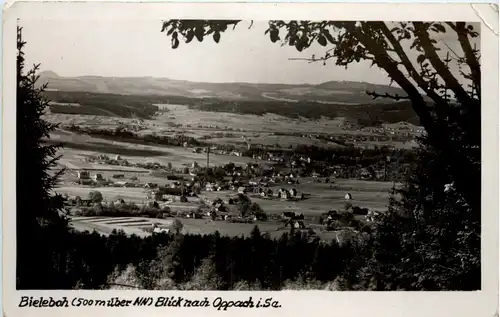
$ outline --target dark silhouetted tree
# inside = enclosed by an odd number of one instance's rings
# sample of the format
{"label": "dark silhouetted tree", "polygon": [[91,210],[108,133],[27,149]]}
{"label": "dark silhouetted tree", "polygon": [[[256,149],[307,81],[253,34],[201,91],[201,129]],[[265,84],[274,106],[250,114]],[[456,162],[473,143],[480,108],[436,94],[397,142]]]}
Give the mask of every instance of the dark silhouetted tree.
{"label": "dark silhouetted tree", "polygon": [[[376,221],[372,244],[373,256],[369,258],[362,274],[372,289],[411,289],[428,290],[451,289],[478,289],[480,285],[481,141],[481,81],[480,54],[473,41],[480,35],[469,22],[441,22],[321,21],[270,21],[266,33],[272,42],[294,47],[301,53],[316,43],[325,48],[325,55],[298,59],[310,62],[320,62],[325,65],[332,60],[338,66],[346,67],[355,62],[368,61],[387,73],[392,82],[396,83],[406,92],[406,96],[366,92],[374,98],[384,98],[409,101],[427,133],[420,146],[420,153],[410,170],[401,194],[403,199],[400,205],[392,201],[388,213]],[[162,23],[162,31],[171,37],[173,49],[177,48],[182,37],[188,44],[194,37],[200,42],[209,35],[218,43],[223,32],[240,24],[239,20],[169,20]],[[444,35],[457,40],[460,50],[443,53],[438,44],[439,37]],[[454,75],[450,66],[452,62],[460,71]],[[352,272],[350,279],[358,273]],[[360,259],[355,263],[365,263]]]}
{"label": "dark silhouetted tree", "polygon": [[59,254],[65,247],[65,241],[62,235],[67,234],[67,221],[58,214],[63,205],[63,197],[51,193],[58,178],[62,171],[56,172],[51,171],[59,158],[56,154],[58,147],[54,145],[48,145],[43,141],[58,126],[43,120],[42,116],[48,105],[48,101],[43,98],[43,93],[47,85],[36,88],[35,84],[39,78],[38,71],[40,65],[34,65],[32,69],[26,71],[24,54],[23,49],[26,43],[22,40],[22,27],[17,28],[17,92],[16,96],[17,122],[16,132],[17,144],[16,155],[17,159],[16,170],[16,193],[17,282],[17,289],[58,288],[65,286],[64,276],[65,272],[64,257]]}
{"label": "dark silhouetted tree", "polygon": [[[398,100],[410,100],[413,108],[429,136],[429,142],[447,160],[452,178],[469,205],[478,213],[480,209],[480,196],[477,190],[470,190],[470,183],[480,188],[480,144],[481,140],[480,117],[481,87],[480,54],[473,44],[473,39],[479,36],[472,25],[464,22],[408,22],[388,23],[377,21],[364,22],[320,21],[269,21],[269,27],[266,32],[272,42],[295,47],[300,53],[316,43],[326,48],[324,56],[312,56],[308,58],[300,58],[312,62],[321,62],[325,64],[330,60],[334,60],[336,65],[347,67],[354,62],[367,61],[386,71],[391,81],[395,82],[406,92],[407,96],[385,94],[381,95],[374,92],[367,92],[375,98],[383,97]],[[201,42],[206,37],[210,36],[218,43],[221,38],[221,34],[230,28],[234,29],[242,21],[236,20],[168,20],[163,22],[161,30],[171,37],[172,48],[177,48],[182,37],[188,44],[195,38]],[[460,76],[454,76],[448,66],[451,58],[438,53],[436,37],[442,34],[454,36],[460,44],[463,53],[454,57],[455,61],[461,68]],[[464,88],[463,80],[470,82],[470,90]],[[459,111],[460,115],[450,116],[450,113]],[[416,53],[416,60],[411,60],[412,53]]]}

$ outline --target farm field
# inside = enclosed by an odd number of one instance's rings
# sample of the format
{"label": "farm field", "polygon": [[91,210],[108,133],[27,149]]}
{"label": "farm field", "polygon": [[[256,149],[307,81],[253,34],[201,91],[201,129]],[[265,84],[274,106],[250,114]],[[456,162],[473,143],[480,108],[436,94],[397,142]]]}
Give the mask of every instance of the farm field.
{"label": "farm field", "polygon": [[146,201],[145,192],[143,188],[132,188],[110,187],[86,187],[76,185],[72,186],[59,186],[54,189],[54,191],[60,194],[66,194],[70,196],[79,196],[85,199],[91,191],[97,191],[101,192],[103,196],[105,201],[112,201],[116,200],[120,198],[127,202],[142,203]]}
{"label": "farm field", "polygon": [[226,127],[235,129],[239,129],[250,132],[314,132],[321,133],[342,131],[341,127],[344,121],[344,118],[312,120],[304,118],[292,119],[274,114],[266,114],[261,116],[246,114],[245,115],[233,113],[214,112],[202,111],[194,109],[189,109],[189,107],[184,105],[160,105],[163,109],[167,109],[168,111],[155,118],[155,121],[165,122],[175,124],[190,125],[195,128],[199,125],[206,126],[218,126],[222,128]]}
{"label": "farm field", "polygon": [[[331,184],[317,183],[304,183],[297,185],[287,185],[269,186],[274,192],[280,188],[296,188],[298,192],[306,194],[306,199],[302,201],[283,201],[276,197],[268,198],[262,198],[248,194],[252,201],[258,204],[266,212],[272,214],[280,214],[286,211],[293,211],[302,213],[306,216],[315,216],[333,209],[342,210],[346,202],[344,197],[347,192],[351,193],[353,199],[349,201],[355,206],[366,208],[377,211],[384,211],[388,203],[389,195],[389,191],[392,186],[391,182],[374,182],[351,180],[339,180],[330,188]],[[198,196],[210,199],[231,197],[237,194],[233,191],[221,191],[219,192],[203,192]]]}
{"label": "farm field", "polygon": [[[378,182],[354,180],[337,180],[335,184],[313,183],[308,183],[305,181],[301,184],[293,186],[291,185],[281,185],[269,187],[274,191],[280,188],[296,188],[298,192],[306,194],[306,199],[302,201],[283,201],[275,197],[269,198],[254,197],[252,194],[248,194],[252,201],[258,203],[264,211],[273,214],[280,214],[285,211],[295,211],[314,216],[333,209],[343,209],[346,202],[344,197],[347,192],[352,193],[352,200],[350,201],[353,205],[379,211],[385,210],[389,199],[389,191],[392,186],[391,182]],[[133,202],[137,204],[142,204],[146,202],[145,194],[145,190],[141,188],[106,187],[85,187],[78,185],[60,185],[53,190],[58,193],[73,196],[87,197],[89,192],[94,191],[100,191],[103,195],[105,201],[110,201],[121,198],[128,202]],[[223,191],[209,192],[203,191],[198,197],[213,200],[216,198],[225,198],[237,194],[233,191]],[[186,209],[197,208],[199,199],[197,198],[188,197],[188,203],[174,203],[170,205],[172,209]],[[170,181],[163,179],[164,184]],[[158,178],[151,178],[155,182]]]}
{"label": "farm field", "polygon": [[[126,170],[140,172],[147,172],[147,170],[128,167],[110,165],[90,164],[85,163],[85,157],[96,156],[100,154],[104,154],[112,156],[117,155],[131,163],[138,163],[157,162],[163,165],[171,163],[174,168],[179,168],[191,163],[196,162],[201,165],[206,165],[206,154],[200,153],[193,153],[191,149],[180,147],[172,147],[134,144],[130,143],[107,140],[86,135],[81,135],[62,133],[58,132],[51,134],[51,140],[57,143],[63,143],[64,148],[59,151],[63,156],[59,163],[70,169],[78,169],[82,168],[93,169],[105,169]],[[211,164],[217,165],[221,165],[233,162],[234,164],[243,165],[254,161],[252,158],[212,154],[210,158]]]}
{"label": "farm field", "polygon": [[[280,147],[285,148],[299,144],[306,145],[311,145],[327,147],[338,147],[342,145],[332,142],[328,142],[315,139],[305,138],[300,137],[296,136],[270,135],[260,135],[256,137],[249,137],[251,141],[249,143],[253,144],[272,145],[278,144]],[[226,137],[224,138],[215,138],[207,139],[206,142],[216,144],[221,144],[246,145],[243,139],[235,137],[233,138]]]}
{"label": "farm field", "polygon": [[[63,143],[59,165],[68,169],[62,177],[59,185],[55,188],[55,192],[72,196],[88,197],[90,191],[100,191],[107,202],[120,198],[141,205],[147,202],[145,190],[141,188],[107,187],[86,187],[75,184],[77,180],[76,170],[86,169],[93,173],[101,173],[105,179],[156,183],[161,186],[172,184],[165,178],[152,176],[149,170],[134,167],[100,164],[89,162],[88,158],[102,154],[112,157],[117,155],[131,163],[141,163],[156,162],[166,166],[170,162],[174,168],[180,168],[196,162],[203,167],[206,163],[206,155],[202,153],[193,153],[191,149],[175,147],[135,144],[110,140],[58,130],[51,134],[51,142]],[[193,110],[181,105],[162,105],[168,110],[150,120],[142,120],[140,124],[144,128],[138,134],[148,134],[153,133],[172,135],[179,133],[197,138],[218,132],[229,133],[235,137],[214,138],[205,140],[212,143],[245,144],[243,137],[250,138],[250,143],[279,144],[283,147],[299,144],[308,144],[338,146],[334,143],[292,136],[275,136],[273,132],[328,133],[358,133],[342,129],[343,119],[327,120],[291,119],[275,115],[267,114],[263,116],[208,112]],[[293,187],[306,195],[306,199],[301,201],[283,201],[277,198],[266,199],[248,194],[252,201],[258,204],[268,214],[280,214],[286,211],[294,211],[305,214],[307,228],[311,217],[317,216],[332,209],[342,210],[346,202],[344,197],[347,192],[352,194],[351,205],[382,211],[386,209],[392,183],[337,179],[334,184],[313,183],[311,178],[300,178],[300,185],[282,185],[270,186],[273,191],[283,188],[289,189]],[[133,217],[107,218],[102,217],[73,217],[72,226],[77,230],[96,231],[107,236],[115,229],[142,236],[150,235],[141,228],[151,226],[153,222],[169,227],[172,223],[172,219],[156,219]],[[262,232],[267,232],[274,238],[280,237],[286,231],[278,221],[272,220],[250,224],[182,218],[185,233],[206,234],[218,231],[223,235],[248,235],[257,223]],[[112,128],[122,125],[138,125],[137,119],[118,118],[99,116],[52,114],[47,116],[52,121],[60,122],[64,124],[89,125],[99,128]],[[201,198],[214,199],[237,194],[233,191],[209,192],[204,191],[196,198],[189,197],[187,203],[173,202],[167,205],[174,211],[185,211],[199,208]],[[210,163],[214,165],[222,165],[231,162],[238,165],[245,165],[256,160],[246,157],[211,154]],[[336,238],[336,233],[321,230],[312,225],[317,234],[323,239],[330,240]],[[117,179],[112,177],[116,174],[123,174],[123,178]],[[229,127],[241,131],[227,131]]]}
{"label": "farm field", "polygon": [[[71,217],[71,223],[74,229],[80,231],[95,231],[103,235],[109,235],[114,230],[122,230],[128,235],[134,234],[144,237],[151,234],[143,230],[143,228],[149,228],[155,223],[162,228],[170,228],[175,218],[167,219],[128,217],[113,218],[111,217]],[[279,238],[284,233],[290,230],[286,229],[277,221],[257,222],[251,224],[241,223],[231,223],[223,221],[213,221],[202,219],[190,219],[182,218],[181,221],[183,225],[183,233],[188,234],[211,234],[218,230],[221,235],[232,236],[249,236],[253,228],[257,225],[262,233],[268,233],[273,238]],[[324,231],[315,229],[316,234],[322,239],[327,240],[331,240],[336,238],[338,232],[332,231]]]}
{"label": "farm field", "polygon": [[[155,183],[161,186],[171,185],[175,181],[169,180],[163,177],[157,177],[150,175],[149,171],[145,172],[130,171],[124,168],[123,170],[107,170],[103,169],[95,170],[90,170],[91,174],[98,173],[102,175],[105,180],[114,181],[123,181],[132,183],[137,182],[144,184],[145,183]],[[74,183],[78,182],[77,174],[77,170],[69,170],[67,169],[64,174],[60,176],[60,181],[58,189],[69,187],[64,190],[70,190],[70,188],[78,188],[76,189],[77,192],[79,188],[91,190],[93,189],[90,187],[83,187]],[[140,188],[105,187],[102,188],[113,188],[116,190],[127,190],[131,189],[134,190],[144,190]],[[117,174],[123,175],[123,178],[114,178],[113,176]]]}
{"label": "farm field", "polygon": [[[112,187],[84,187],[74,185],[76,186],[60,186],[55,188],[54,191],[62,195],[66,194],[70,196],[79,196],[85,199],[91,191],[98,191],[102,193],[105,202],[109,202],[114,201],[120,198],[127,202],[134,203],[138,205],[142,205],[148,202],[145,192],[143,188],[134,188]],[[187,211],[195,209],[199,207],[199,198],[188,197],[188,202],[184,203],[176,202],[166,203],[173,211],[182,210],[188,210]]]}
{"label": "farm field", "polygon": [[122,217],[118,218],[108,217],[71,217],[71,224],[74,229],[80,231],[95,231],[104,235],[109,235],[114,230],[123,230],[128,235],[136,234],[136,235],[144,237],[151,234],[141,228],[151,227],[153,223],[157,223],[160,227],[168,227],[172,224],[173,220],[140,218],[138,217]]}
{"label": "farm field", "polygon": [[[232,133],[235,137],[212,139],[208,139],[208,142],[216,143],[241,144],[242,136],[252,139],[250,143],[290,145],[302,144],[339,147],[338,143],[324,142],[307,138],[301,138],[293,136],[277,136],[269,135],[275,132],[298,133],[357,135],[380,135],[377,133],[344,128],[345,118],[340,117],[333,119],[323,118],[315,120],[300,117],[294,119],[268,113],[262,116],[221,112],[213,112],[196,110],[184,105],[170,105],[156,105],[165,110],[149,120],[141,120],[140,125],[136,119],[124,118],[115,118],[106,116],[88,115],[49,114],[45,115],[46,121],[98,128],[113,128],[121,125],[128,126],[141,126],[140,134],[148,134],[169,135],[182,134],[190,137],[199,138],[212,135],[217,132]],[[408,148],[415,145],[411,143],[395,141],[380,142],[366,141],[359,141],[355,145],[368,148],[376,146],[390,145],[399,148]],[[152,151],[149,155],[143,152],[143,156],[153,156],[163,155]],[[263,135],[255,136],[256,132]]]}
{"label": "farm field", "polygon": [[[149,120],[143,120],[143,124],[147,127],[143,132],[155,132],[159,133],[165,129],[173,129],[177,132],[188,132],[192,130],[198,130],[197,126],[219,126],[222,131],[225,126],[236,130],[240,129],[247,132],[298,132],[325,133],[346,132],[341,128],[344,122],[343,118],[330,119],[324,118],[317,120],[313,120],[304,118],[292,119],[274,114],[268,114],[261,116],[254,115],[203,111],[191,109],[184,105],[158,105],[162,108],[168,110]],[[63,124],[70,124],[92,126],[104,128],[109,127],[115,127],[121,124],[134,124],[137,120],[125,118],[117,118],[92,115],[46,114],[45,119],[52,122],[60,122]],[[171,128],[179,124],[184,127],[179,128]],[[188,125],[192,127],[185,127]]]}

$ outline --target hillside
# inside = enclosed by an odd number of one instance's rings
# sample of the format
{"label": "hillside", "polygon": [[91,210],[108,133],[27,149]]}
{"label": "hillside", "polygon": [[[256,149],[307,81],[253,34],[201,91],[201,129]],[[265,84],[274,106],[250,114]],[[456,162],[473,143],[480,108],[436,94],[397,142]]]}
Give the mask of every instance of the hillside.
{"label": "hillside", "polygon": [[303,85],[236,83],[209,83],[193,82],[164,78],[142,77],[102,77],[96,76],[62,77],[51,71],[41,72],[39,84],[49,83],[49,89],[59,91],[77,91],[126,95],[142,95],[179,96],[193,98],[212,98],[236,101],[285,101],[290,102],[313,101],[331,104],[387,103],[387,100],[374,100],[365,94],[366,90],[375,90],[380,93],[396,93],[404,96],[404,92],[399,88],[355,82],[327,82],[317,85]]}
{"label": "hillside", "polygon": [[271,113],[291,118],[303,117],[311,119],[343,117],[362,126],[373,126],[404,121],[419,125],[419,120],[413,111],[409,101],[395,102],[389,99],[374,99],[367,95],[366,91],[404,95],[404,91],[398,88],[357,82],[327,82],[317,85],[302,85],[235,83],[200,83],[151,77],[119,78],[92,76],[70,77],[61,77],[52,72],[42,72],[40,84],[48,82],[50,88],[44,95],[53,102],[50,109],[54,113],[99,115],[125,118],[136,117],[146,119],[150,118],[159,110],[154,104],[178,104],[202,111],[221,112],[260,115]]}

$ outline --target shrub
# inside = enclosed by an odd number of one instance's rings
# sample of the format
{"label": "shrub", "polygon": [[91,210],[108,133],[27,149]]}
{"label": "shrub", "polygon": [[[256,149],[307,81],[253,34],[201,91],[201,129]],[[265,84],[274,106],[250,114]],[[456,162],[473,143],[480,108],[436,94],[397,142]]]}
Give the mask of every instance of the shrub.
{"label": "shrub", "polygon": [[352,209],[353,214],[358,215],[367,215],[369,210],[367,209],[369,208],[361,208],[357,206],[353,206]]}
{"label": "shrub", "polygon": [[173,229],[176,234],[180,234],[181,233],[183,228],[183,224],[179,219],[175,219],[172,226]]}
{"label": "shrub", "polygon": [[163,214],[170,214],[171,212],[171,208],[168,206],[164,206],[160,209]]}
{"label": "shrub", "polygon": [[97,191],[91,191],[90,193],[89,191],[88,198],[94,203],[99,203],[103,201],[103,196],[101,192]]}
{"label": "shrub", "polygon": [[159,208],[157,208],[149,206],[143,206],[140,211],[140,215],[145,216],[152,218],[158,218],[158,215],[162,213],[161,212]]}

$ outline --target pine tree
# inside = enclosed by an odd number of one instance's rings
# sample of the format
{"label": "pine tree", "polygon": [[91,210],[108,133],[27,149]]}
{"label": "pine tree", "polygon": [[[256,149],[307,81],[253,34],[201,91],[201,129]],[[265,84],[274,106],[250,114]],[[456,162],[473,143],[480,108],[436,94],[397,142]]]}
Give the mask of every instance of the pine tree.
{"label": "pine tree", "polygon": [[16,102],[17,114],[17,144],[16,155],[17,159],[16,168],[17,177],[16,192],[16,211],[17,219],[16,223],[17,253],[17,287],[22,289],[29,288],[59,288],[66,285],[64,266],[63,262],[66,257],[61,254],[66,240],[62,238],[67,231],[67,221],[59,216],[59,211],[63,204],[63,197],[50,193],[63,170],[51,175],[50,171],[56,164],[59,157],[56,154],[58,147],[54,145],[48,145],[44,143],[43,138],[48,138],[50,133],[58,126],[44,120],[42,116],[49,103],[43,96],[46,84],[36,89],[35,85],[39,78],[39,65],[35,65],[31,70],[25,71],[25,61],[23,49],[26,43],[22,39],[22,28],[18,27],[17,32],[17,98]]}
{"label": "pine tree", "polygon": [[[428,290],[471,290],[480,288],[480,213],[469,206],[462,195],[454,188],[449,164],[437,150],[431,146],[428,138],[422,138],[416,160],[401,189],[394,191],[402,197],[401,201],[391,200],[389,211],[376,222],[373,246],[373,259],[369,260],[371,274],[384,289]],[[471,188],[476,194],[480,196],[480,189]]]}
{"label": "pine tree", "polygon": [[45,144],[43,138],[49,138],[49,133],[55,130],[59,125],[47,122],[42,117],[50,102],[43,97],[47,83],[36,89],[36,84],[39,78],[38,72],[40,64],[25,72],[23,47],[27,44],[22,39],[22,28],[18,27],[17,43],[18,52],[17,59],[17,176],[17,186],[18,190],[17,211],[24,226],[28,221],[41,220],[52,222],[60,219],[58,211],[62,206],[60,197],[55,200],[51,192],[63,170],[54,175],[50,175],[51,168],[55,167],[60,156],[55,156],[59,146]]}

